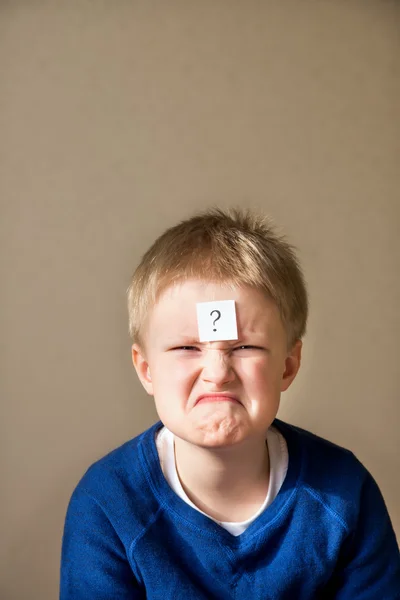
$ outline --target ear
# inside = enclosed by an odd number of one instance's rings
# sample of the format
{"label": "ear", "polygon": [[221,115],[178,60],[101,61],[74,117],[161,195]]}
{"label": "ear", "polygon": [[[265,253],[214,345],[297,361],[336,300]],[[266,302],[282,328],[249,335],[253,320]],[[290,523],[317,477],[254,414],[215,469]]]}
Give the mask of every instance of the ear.
{"label": "ear", "polygon": [[281,387],[282,392],[287,390],[296,376],[300,367],[301,361],[302,340],[297,340],[288,354],[285,360],[285,369],[282,376]]}
{"label": "ear", "polygon": [[133,344],[132,349],[132,361],[139,379],[148,394],[153,395],[153,386],[150,372],[149,365],[146,359],[143,349],[137,344]]}

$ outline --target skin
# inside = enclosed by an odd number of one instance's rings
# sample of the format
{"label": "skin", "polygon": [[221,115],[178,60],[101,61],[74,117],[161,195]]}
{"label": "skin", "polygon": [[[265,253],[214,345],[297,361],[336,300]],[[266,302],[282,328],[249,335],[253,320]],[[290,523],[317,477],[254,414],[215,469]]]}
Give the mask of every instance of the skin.
{"label": "skin", "polygon": [[[299,340],[288,350],[287,336],[276,305],[260,291],[249,287],[233,287],[217,283],[189,280],[169,288],[163,293],[147,317],[142,338],[142,345],[134,344],[132,348],[132,360],[139,378],[146,391],[154,397],[156,408],[161,421],[175,434],[175,451],[178,474],[183,487],[191,500],[202,510],[214,518],[226,521],[239,521],[250,517],[263,502],[268,491],[269,475],[269,457],[265,442],[266,434],[278,411],[281,393],[290,386],[300,367],[302,342]],[[199,343],[196,310],[196,302],[235,299],[239,340]],[[209,396],[198,403],[201,395]]]}

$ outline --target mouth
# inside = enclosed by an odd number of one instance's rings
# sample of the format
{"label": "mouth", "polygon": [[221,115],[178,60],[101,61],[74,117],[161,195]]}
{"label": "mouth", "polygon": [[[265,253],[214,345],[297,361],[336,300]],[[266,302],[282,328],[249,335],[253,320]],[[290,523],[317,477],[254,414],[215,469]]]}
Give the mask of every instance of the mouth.
{"label": "mouth", "polygon": [[241,404],[237,397],[231,394],[217,393],[212,393],[208,394],[204,394],[199,396],[195,402],[195,406],[199,404],[210,402],[231,402]]}

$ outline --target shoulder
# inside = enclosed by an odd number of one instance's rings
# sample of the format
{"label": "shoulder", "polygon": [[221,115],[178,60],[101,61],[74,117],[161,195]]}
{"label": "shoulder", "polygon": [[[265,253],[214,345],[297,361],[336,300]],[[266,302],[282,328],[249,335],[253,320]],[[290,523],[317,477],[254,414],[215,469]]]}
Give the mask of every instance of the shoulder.
{"label": "shoulder", "polygon": [[284,422],[276,419],[274,423],[284,436],[289,447],[289,461],[295,452],[299,463],[299,472],[298,491],[321,506],[325,512],[329,512],[331,517],[339,521],[346,529],[351,528],[357,520],[364,497],[372,491],[376,497],[381,497],[379,489],[372,475],[352,451],[305,429]]}
{"label": "shoulder", "polygon": [[103,486],[105,480],[124,479],[135,471],[140,463],[140,446],[149,446],[152,433],[157,425],[153,425],[142,433],[127,441],[100,458],[90,465],[80,481],[81,486],[87,486],[92,489],[96,486],[97,481],[101,479]]}
{"label": "shoulder", "polygon": [[151,461],[145,459],[150,453],[155,432],[160,425],[159,421],[139,435],[127,441],[90,465],[77,484],[71,496],[70,505],[87,510],[88,505],[97,506],[107,516],[110,521],[117,521],[124,518],[124,515],[132,514],[132,523],[136,521],[144,525],[147,523],[149,513],[158,511],[159,506],[148,483],[148,473]]}
{"label": "shoulder", "polygon": [[301,457],[310,460],[317,466],[330,462],[337,464],[338,461],[345,464],[363,466],[352,451],[312,432],[295,425],[290,424],[279,419],[275,419],[274,424],[289,443],[305,456]]}

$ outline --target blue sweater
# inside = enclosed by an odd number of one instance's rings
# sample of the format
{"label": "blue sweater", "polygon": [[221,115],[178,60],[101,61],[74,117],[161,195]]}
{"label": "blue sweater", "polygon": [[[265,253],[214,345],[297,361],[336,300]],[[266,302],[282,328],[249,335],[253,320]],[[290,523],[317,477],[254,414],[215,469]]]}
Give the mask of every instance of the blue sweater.
{"label": "blue sweater", "polygon": [[300,428],[276,419],[273,423],[285,437],[289,453],[288,472],[279,493],[271,504],[242,534],[236,537],[186,503],[169,487],[162,472],[155,442],[155,432],[163,426],[160,421],[137,437],[118,448],[91,466],[74,490],[67,512],[62,548],[60,600],[234,600],[330,600],[400,600],[400,555],[393,528],[380,490],[371,475],[351,452]]}

